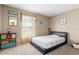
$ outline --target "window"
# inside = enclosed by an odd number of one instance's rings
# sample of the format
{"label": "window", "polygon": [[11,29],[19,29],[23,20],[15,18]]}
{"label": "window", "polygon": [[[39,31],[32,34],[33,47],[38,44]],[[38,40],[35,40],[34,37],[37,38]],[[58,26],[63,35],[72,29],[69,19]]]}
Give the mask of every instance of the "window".
{"label": "window", "polygon": [[34,21],[35,17],[30,16],[23,14],[22,15],[21,28],[21,39],[28,41],[33,35],[34,37]]}
{"label": "window", "polygon": [[17,23],[18,19],[17,21],[18,17],[18,12],[17,11],[9,10],[8,11],[8,24],[9,26],[14,27],[18,25]]}
{"label": "window", "polygon": [[9,16],[9,26],[13,26],[11,27],[17,26],[17,17]]}
{"label": "window", "polygon": [[24,15],[22,15],[22,26],[32,27],[33,25],[33,17]]}

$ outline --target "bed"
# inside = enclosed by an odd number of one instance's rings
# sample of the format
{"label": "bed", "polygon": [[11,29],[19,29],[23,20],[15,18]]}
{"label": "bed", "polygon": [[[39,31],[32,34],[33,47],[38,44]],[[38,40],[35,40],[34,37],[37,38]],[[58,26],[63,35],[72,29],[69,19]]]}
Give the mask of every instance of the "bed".
{"label": "bed", "polygon": [[37,37],[33,37],[32,40],[31,44],[36,48],[43,54],[45,54],[53,50],[54,50],[59,47],[67,43],[67,33],[66,32],[62,32],[52,31],[51,30],[50,35],[42,36]]}

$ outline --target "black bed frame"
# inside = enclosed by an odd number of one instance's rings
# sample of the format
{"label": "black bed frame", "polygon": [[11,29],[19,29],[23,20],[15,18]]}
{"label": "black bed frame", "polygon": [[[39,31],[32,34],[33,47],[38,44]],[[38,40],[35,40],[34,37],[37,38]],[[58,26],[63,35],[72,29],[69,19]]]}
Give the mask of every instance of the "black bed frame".
{"label": "black bed frame", "polygon": [[48,49],[43,49],[34,43],[32,42],[30,43],[36,48],[44,55],[49,52],[58,48],[59,47],[65,45],[63,44],[67,44],[67,36],[68,38],[67,32],[60,32],[56,31],[52,31],[51,30],[50,35],[55,34],[65,38],[65,41],[62,43],[52,47]]}

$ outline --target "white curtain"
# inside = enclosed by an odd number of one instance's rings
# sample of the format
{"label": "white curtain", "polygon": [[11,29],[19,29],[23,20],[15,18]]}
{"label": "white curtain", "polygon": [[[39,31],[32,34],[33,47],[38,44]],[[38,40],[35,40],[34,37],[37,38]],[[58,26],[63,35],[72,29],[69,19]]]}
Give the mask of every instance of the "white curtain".
{"label": "white curtain", "polygon": [[35,17],[30,16],[23,14],[22,13],[22,17],[21,28],[21,38],[24,40],[29,40],[26,38],[30,38],[29,39],[33,36],[34,36],[34,31],[35,33],[34,28],[34,23]]}

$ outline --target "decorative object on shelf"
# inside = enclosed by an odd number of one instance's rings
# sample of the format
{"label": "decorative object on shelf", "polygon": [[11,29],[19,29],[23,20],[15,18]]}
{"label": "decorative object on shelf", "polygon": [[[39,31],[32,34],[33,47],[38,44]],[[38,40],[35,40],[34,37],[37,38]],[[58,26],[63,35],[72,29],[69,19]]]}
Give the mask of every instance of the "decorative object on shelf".
{"label": "decorative object on shelf", "polygon": [[16,46],[16,33],[3,33],[1,34],[0,35],[0,49],[8,48],[11,47]]}
{"label": "decorative object on shelf", "polygon": [[63,18],[61,18],[61,25],[63,25],[67,24],[67,17]]}
{"label": "decorative object on shelf", "polygon": [[9,29],[8,27],[7,32],[10,33],[11,31],[10,27]]}
{"label": "decorative object on shelf", "polygon": [[8,22],[9,26],[14,27],[16,27],[18,25],[17,21],[18,23],[17,17],[11,16],[8,17],[8,20],[9,24]]}

